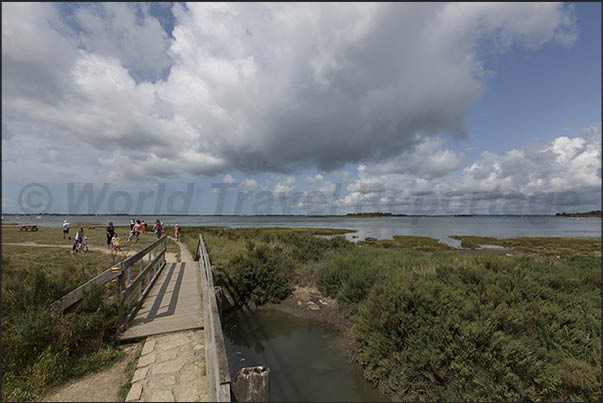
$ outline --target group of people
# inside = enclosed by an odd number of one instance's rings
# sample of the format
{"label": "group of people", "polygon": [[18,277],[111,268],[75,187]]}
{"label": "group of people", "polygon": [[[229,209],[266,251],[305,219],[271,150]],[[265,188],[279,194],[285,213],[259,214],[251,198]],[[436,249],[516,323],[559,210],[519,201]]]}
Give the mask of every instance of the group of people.
{"label": "group of people", "polygon": [[[130,219],[130,232],[126,241],[129,242],[134,238],[134,244],[138,242],[140,234],[147,232],[147,225],[144,220],[134,219]],[[120,251],[120,240],[114,226],[111,220],[106,227],[107,249],[112,249],[116,251]],[[80,227],[76,234],[74,243],[72,249],[72,253],[74,253],[77,247],[83,243],[86,238],[85,236],[83,227]],[[153,227],[153,232],[158,239],[165,235],[164,225],[158,218]],[[179,241],[183,232],[182,228],[178,223],[174,227],[174,235],[177,241]],[[63,240],[69,234],[70,228],[70,224],[68,220],[64,220],[63,227]]]}
{"label": "group of people", "polygon": [[[147,233],[147,223],[143,220],[131,219],[130,224],[130,232],[126,241],[129,242],[134,239],[134,243],[137,243],[141,233]],[[109,222],[106,230],[107,234],[107,248],[112,248],[119,251],[119,240],[113,226],[113,222]],[[153,232],[158,239],[165,235],[164,225],[158,218],[153,227]],[[178,223],[175,227],[175,234],[176,240],[179,240],[183,231],[181,226]]]}

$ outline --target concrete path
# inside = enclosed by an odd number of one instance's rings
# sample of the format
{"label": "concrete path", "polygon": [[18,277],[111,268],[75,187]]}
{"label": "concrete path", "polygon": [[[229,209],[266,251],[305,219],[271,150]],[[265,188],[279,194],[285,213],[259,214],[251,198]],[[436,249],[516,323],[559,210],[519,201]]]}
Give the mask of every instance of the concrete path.
{"label": "concrete path", "polygon": [[[132,386],[126,398],[126,402],[196,402],[208,400],[208,383],[206,374],[205,361],[204,330],[196,329],[151,336],[147,337],[132,380]],[[192,267],[196,266],[188,250],[182,243],[178,243],[181,251],[181,261],[185,263],[185,267]],[[200,290],[200,280],[197,276],[197,284]]]}

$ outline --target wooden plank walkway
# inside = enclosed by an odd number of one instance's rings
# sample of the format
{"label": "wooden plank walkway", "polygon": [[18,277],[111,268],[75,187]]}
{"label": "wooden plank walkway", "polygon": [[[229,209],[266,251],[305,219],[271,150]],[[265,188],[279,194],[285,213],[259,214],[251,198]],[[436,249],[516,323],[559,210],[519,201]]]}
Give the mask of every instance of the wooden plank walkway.
{"label": "wooden plank walkway", "polygon": [[148,336],[177,331],[204,328],[201,291],[201,280],[199,270],[199,264],[195,262],[186,262],[172,263],[168,262],[145,298],[141,307],[130,323],[126,331],[119,336],[121,341],[136,339]]}

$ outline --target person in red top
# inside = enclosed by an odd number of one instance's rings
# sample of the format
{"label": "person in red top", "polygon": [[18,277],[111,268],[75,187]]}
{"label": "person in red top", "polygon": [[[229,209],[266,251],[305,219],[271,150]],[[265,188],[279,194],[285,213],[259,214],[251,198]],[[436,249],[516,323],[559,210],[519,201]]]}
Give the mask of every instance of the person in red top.
{"label": "person in red top", "polygon": [[155,234],[158,240],[163,234],[163,229],[161,223],[159,219],[157,219],[153,229]]}
{"label": "person in red top", "polygon": [[145,221],[143,220],[141,224],[142,230],[142,232],[143,234],[147,232],[146,231],[147,225]]}

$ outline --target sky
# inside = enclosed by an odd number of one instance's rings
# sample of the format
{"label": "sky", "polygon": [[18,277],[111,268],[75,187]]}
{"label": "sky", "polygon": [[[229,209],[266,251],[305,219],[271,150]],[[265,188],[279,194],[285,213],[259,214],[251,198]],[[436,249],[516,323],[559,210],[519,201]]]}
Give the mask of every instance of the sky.
{"label": "sky", "polygon": [[546,214],[601,209],[601,3],[501,3],[2,3],[2,213],[259,214],[340,214],[377,211],[404,214]]}

